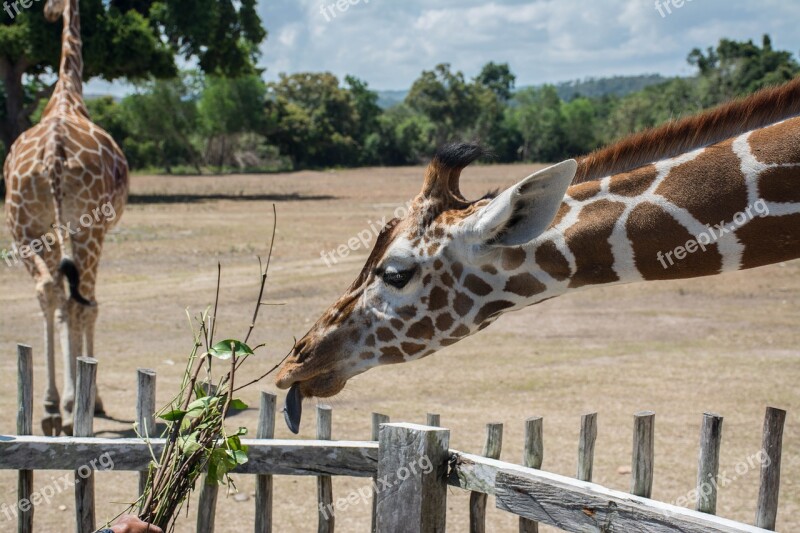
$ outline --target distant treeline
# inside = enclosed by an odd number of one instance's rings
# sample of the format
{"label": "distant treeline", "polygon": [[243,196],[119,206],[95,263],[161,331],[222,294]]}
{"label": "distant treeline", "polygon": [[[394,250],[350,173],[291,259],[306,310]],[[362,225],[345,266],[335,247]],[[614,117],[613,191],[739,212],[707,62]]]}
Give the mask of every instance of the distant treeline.
{"label": "distant treeline", "polygon": [[791,52],[773,50],[768,35],[760,45],[723,39],[716,47],[692,50],[686,60],[698,70],[693,77],[664,79],[657,76],[619,77],[515,90],[515,77],[507,64],[487,63],[475,78],[468,79],[445,63],[421,74],[401,102],[385,109],[378,105],[379,96],[363,81],[348,75],[342,82],[330,73],[300,73],[281,76],[278,82],[265,83],[256,75],[233,78],[207,76],[191,71],[178,79],[151,82],[118,102],[107,96],[87,102],[93,119],[109,131],[124,149],[132,168],[171,172],[196,172],[210,170],[259,170],[415,164],[425,160],[438,145],[454,139],[479,140],[493,152],[497,162],[531,161],[548,162],[583,154],[624,135],[708,108],[731,98],[787,81],[800,73],[800,65]]}

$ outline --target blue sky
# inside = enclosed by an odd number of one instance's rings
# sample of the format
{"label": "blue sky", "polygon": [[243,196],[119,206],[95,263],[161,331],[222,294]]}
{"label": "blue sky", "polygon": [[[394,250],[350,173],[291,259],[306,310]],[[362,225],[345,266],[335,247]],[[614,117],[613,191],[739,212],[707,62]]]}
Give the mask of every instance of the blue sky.
{"label": "blue sky", "polygon": [[[770,33],[774,47],[789,50],[797,55],[800,50],[800,2],[789,0],[660,0],[661,10],[657,9],[655,0],[363,0],[340,0],[348,6],[345,12],[335,7],[336,0],[259,0],[259,13],[270,35],[263,45],[261,62],[267,80],[275,80],[280,72],[329,71],[341,77],[350,73],[368,81],[372,89],[406,89],[422,71],[445,61],[472,77],[487,61],[508,62],[521,85],[621,74],[659,73],[666,75],[686,75],[692,72],[685,59],[689,49],[714,45],[722,37],[760,42],[763,33]],[[121,86],[93,82],[87,92],[120,92]]]}

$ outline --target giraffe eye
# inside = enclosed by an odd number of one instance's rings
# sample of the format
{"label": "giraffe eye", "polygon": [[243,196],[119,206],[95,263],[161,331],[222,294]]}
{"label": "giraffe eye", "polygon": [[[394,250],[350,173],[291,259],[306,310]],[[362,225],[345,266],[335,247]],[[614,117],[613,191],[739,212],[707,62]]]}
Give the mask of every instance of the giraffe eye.
{"label": "giraffe eye", "polygon": [[410,270],[405,270],[401,271],[391,270],[386,270],[382,272],[381,276],[384,282],[393,287],[400,289],[406,286],[414,274],[414,269]]}

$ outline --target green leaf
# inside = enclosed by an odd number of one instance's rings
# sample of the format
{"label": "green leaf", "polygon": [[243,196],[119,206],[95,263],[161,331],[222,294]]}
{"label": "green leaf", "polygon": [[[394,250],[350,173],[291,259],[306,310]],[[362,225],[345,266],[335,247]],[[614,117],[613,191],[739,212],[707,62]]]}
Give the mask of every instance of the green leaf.
{"label": "green leaf", "polygon": [[198,434],[199,433],[195,432],[190,435],[186,436],[182,436],[178,438],[178,444],[180,448],[184,454],[189,455],[201,448],[201,446],[197,440]]}
{"label": "green leaf", "polygon": [[230,404],[230,409],[239,410],[239,411],[246,410],[249,406],[240,399],[233,399]]}
{"label": "green leaf", "polygon": [[223,360],[230,359],[235,351],[237,356],[252,355],[254,354],[253,350],[247,345],[237,340],[229,339],[220,342],[216,344],[209,350],[209,354]]}
{"label": "green leaf", "polygon": [[166,421],[172,422],[180,420],[186,415],[187,411],[180,409],[176,409],[160,414],[158,417]]}
{"label": "green leaf", "polygon": [[233,468],[234,467],[243,464],[245,464],[248,460],[247,456],[245,451],[241,450],[227,450],[227,455],[231,462],[232,460],[234,464]]}

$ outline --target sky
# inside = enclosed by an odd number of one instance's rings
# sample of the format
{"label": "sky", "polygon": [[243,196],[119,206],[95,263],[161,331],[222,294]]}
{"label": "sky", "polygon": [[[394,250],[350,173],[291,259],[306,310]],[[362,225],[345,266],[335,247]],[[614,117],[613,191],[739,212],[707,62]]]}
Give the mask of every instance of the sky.
{"label": "sky", "polygon": [[[604,76],[655,73],[666,75],[689,75],[694,71],[685,61],[691,48],[714,46],[721,37],[759,42],[764,32],[771,35],[774,47],[798,53],[800,49],[800,2],[792,0],[349,0],[259,0],[259,14],[270,35],[262,46],[262,55],[259,66],[266,69],[264,77],[271,82],[282,72],[329,71],[342,78],[348,73],[365,80],[375,90],[408,89],[422,71],[446,62],[469,77],[475,76],[487,61],[508,62],[520,86]],[[125,93],[125,85],[92,82],[87,92]]]}

